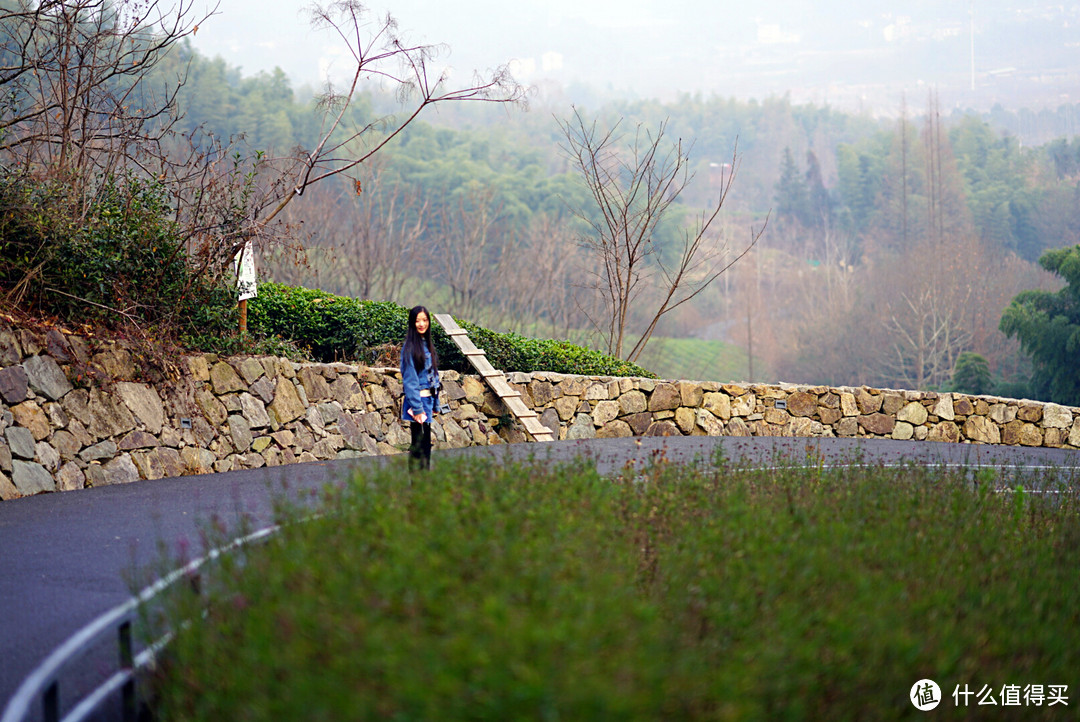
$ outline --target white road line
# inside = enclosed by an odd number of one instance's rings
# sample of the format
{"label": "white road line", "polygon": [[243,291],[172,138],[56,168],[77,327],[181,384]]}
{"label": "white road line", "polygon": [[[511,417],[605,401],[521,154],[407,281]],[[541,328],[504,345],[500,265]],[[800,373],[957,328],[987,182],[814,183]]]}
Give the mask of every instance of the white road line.
{"label": "white road line", "polygon": [[216,559],[222,554],[254,541],[264,538],[277,531],[281,527],[274,525],[259,530],[215,549],[149,585],[129,600],[100,615],[61,644],[37,667],[25,679],[6,707],[0,722],[22,722],[26,719],[31,707],[69,658],[79,652],[129,614],[179,580],[193,573],[208,561]]}

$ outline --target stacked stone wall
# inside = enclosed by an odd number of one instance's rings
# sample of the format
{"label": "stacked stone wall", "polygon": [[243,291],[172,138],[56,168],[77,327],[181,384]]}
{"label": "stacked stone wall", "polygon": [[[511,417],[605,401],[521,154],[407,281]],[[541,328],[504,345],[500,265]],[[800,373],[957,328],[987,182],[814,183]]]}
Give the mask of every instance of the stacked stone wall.
{"label": "stacked stone wall", "polygon": [[[281,358],[198,355],[177,359],[170,379],[153,372],[132,349],[113,343],[98,344],[54,330],[43,334],[0,326],[0,498],[210,472],[400,452],[409,446],[408,429],[400,420],[401,380],[397,370],[338,364],[298,364]],[[1080,448],[1080,409],[1038,402],[948,394],[856,388],[649,380],[536,373],[508,375],[509,380],[560,439],[609,438],[639,435],[840,436]],[[528,441],[523,429],[479,377],[444,371],[445,396],[452,410],[434,423],[436,449]]]}
{"label": "stacked stone wall", "polygon": [[560,438],[606,438],[642,435],[702,435],[888,438],[902,440],[1037,446],[1074,449],[1080,447],[1080,409],[1051,403],[949,393],[784,384],[727,384],[714,382],[597,378],[538,373],[510,375],[510,380],[547,425],[558,424]]}

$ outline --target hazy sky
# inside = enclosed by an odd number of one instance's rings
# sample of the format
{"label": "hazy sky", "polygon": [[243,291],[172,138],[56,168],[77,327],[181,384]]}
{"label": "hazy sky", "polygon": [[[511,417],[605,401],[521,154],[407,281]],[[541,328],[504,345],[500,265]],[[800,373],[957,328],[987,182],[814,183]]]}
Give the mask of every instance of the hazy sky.
{"label": "hazy sky", "polygon": [[[665,98],[683,90],[760,98],[791,91],[796,100],[835,101],[855,92],[866,94],[885,84],[894,98],[903,90],[951,84],[960,90],[969,87],[972,74],[972,28],[975,32],[976,66],[981,87],[1032,69],[1025,66],[1037,62],[1080,68],[1080,11],[1070,3],[1053,5],[1050,0],[598,0],[442,0],[377,0],[366,4],[377,18],[391,10],[407,40],[448,44],[449,52],[439,59],[464,76],[514,60],[515,76],[527,83],[555,82],[565,87],[579,81],[601,89]],[[221,0],[219,14],[202,24],[193,44],[206,56],[219,56],[250,74],[280,66],[298,86],[349,66],[333,38],[312,32],[304,10],[310,4],[299,0]],[[1045,48],[1061,50],[1051,59],[1037,61],[1021,53],[1023,38],[1012,29],[1029,26]],[[1061,28],[1059,37],[1046,37],[1046,27]]]}
{"label": "hazy sky", "polygon": [[[735,10],[743,4],[720,0],[674,0],[668,3],[643,0],[550,0],[507,3],[503,0],[457,0],[448,3],[425,0],[379,0],[367,4],[377,18],[391,10],[405,36],[421,43],[446,43],[451,50],[442,60],[465,74],[515,60],[516,75],[531,83],[548,76],[564,82],[581,81],[619,89],[632,88],[646,94],[675,83],[685,90],[702,88],[710,82],[693,64],[706,59],[694,51],[711,41],[724,42],[756,31],[755,20]],[[280,65],[297,83],[319,80],[336,62],[335,42],[310,30],[304,11],[310,4],[296,0],[222,0],[220,14],[202,25],[194,43],[205,55],[219,55],[250,73]],[[682,77],[674,79],[667,76],[677,67]]]}

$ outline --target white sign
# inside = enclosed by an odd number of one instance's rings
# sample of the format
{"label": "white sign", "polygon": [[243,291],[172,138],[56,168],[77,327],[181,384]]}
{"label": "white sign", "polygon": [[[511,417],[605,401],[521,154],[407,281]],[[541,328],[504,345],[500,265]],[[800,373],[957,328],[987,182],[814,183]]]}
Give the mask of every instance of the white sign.
{"label": "white sign", "polygon": [[249,240],[234,260],[234,270],[237,277],[238,299],[242,301],[257,296],[256,276],[254,250]]}

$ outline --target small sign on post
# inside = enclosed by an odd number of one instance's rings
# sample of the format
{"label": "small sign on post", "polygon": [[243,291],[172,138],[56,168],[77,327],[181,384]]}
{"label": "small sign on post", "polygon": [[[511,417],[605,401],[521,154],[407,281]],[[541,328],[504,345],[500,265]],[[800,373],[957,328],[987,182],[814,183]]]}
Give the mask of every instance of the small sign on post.
{"label": "small sign on post", "polygon": [[240,315],[240,333],[247,333],[247,300],[257,296],[257,289],[254,250],[250,241],[248,241],[234,259],[234,270],[237,277],[237,285]]}

